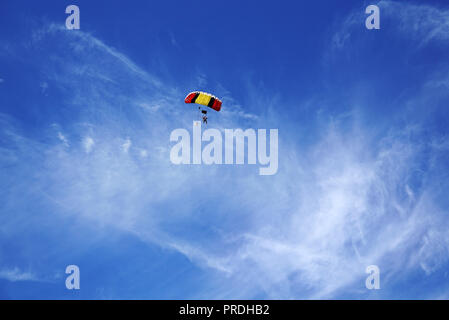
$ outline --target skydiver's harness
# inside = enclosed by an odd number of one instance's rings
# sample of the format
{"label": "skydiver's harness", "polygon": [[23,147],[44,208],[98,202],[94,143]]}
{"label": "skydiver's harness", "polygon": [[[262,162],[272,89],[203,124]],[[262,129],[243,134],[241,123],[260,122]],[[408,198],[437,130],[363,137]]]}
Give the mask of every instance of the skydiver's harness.
{"label": "skydiver's harness", "polygon": [[207,112],[206,110],[202,110],[201,107],[197,108],[201,111],[202,117],[202,122],[206,124],[207,124]]}

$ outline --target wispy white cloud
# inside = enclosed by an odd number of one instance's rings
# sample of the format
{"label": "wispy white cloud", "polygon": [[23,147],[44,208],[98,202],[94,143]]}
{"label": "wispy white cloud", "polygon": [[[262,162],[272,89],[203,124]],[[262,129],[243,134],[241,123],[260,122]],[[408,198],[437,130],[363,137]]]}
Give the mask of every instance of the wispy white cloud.
{"label": "wispy white cloud", "polygon": [[8,269],[1,269],[0,272],[0,279],[4,279],[12,282],[23,281],[36,281],[38,280],[36,276],[30,272],[24,272],[19,269],[20,268],[14,267],[16,268]]}
{"label": "wispy white cloud", "polygon": [[94,140],[90,137],[85,137],[83,140],[83,146],[86,153],[90,153],[92,150],[95,144]]}
{"label": "wispy white cloud", "polygon": [[132,143],[130,139],[128,137],[122,145],[123,151],[126,153],[128,153],[130,146],[131,148]]}
{"label": "wispy white cloud", "polygon": [[424,3],[415,4],[404,2],[381,0],[379,4],[388,19],[394,19],[398,21],[397,25],[400,32],[407,36],[412,38],[418,41],[422,44],[426,44],[431,41],[446,42],[449,38],[449,8],[443,6],[439,7]]}
{"label": "wispy white cloud", "polygon": [[47,90],[48,88],[48,84],[47,82],[44,82],[40,83],[41,92],[44,94]]}
{"label": "wispy white cloud", "polygon": [[196,76],[196,80],[197,82],[198,88],[202,88],[206,86],[208,81],[207,82],[207,78],[206,75],[205,75],[201,73]]}
{"label": "wispy white cloud", "polygon": [[[388,22],[388,35],[396,34],[406,39],[411,39],[419,43],[420,47],[424,46],[432,41],[442,44],[446,44],[449,37],[449,9],[444,7],[436,7],[430,4],[424,3],[417,4],[400,1],[381,0],[377,4],[380,9],[381,29],[383,29],[384,22]],[[364,22],[367,16],[362,8],[356,8],[340,21],[331,26],[338,30],[332,33],[331,48],[333,52],[338,51],[343,54],[342,50],[347,49],[347,45],[353,45],[357,36],[363,34],[364,28]]]}
{"label": "wispy white cloud", "polygon": [[69,142],[67,138],[60,132],[58,132],[58,137],[60,140],[64,145],[64,146],[69,147]]}

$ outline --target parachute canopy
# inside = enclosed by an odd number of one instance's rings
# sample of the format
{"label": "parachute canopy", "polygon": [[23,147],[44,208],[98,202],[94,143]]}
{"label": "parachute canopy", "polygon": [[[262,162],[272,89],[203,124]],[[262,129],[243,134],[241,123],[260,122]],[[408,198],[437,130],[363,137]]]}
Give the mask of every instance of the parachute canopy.
{"label": "parachute canopy", "polygon": [[213,95],[208,93],[197,91],[189,93],[185,99],[185,103],[194,103],[209,107],[217,111],[220,111],[222,103],[222,101]]}

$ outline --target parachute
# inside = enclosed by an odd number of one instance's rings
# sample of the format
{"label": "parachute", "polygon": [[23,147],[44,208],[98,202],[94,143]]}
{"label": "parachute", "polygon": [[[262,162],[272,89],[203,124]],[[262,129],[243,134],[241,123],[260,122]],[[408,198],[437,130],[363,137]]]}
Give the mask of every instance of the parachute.
{"label": "parachute", "polygon": [[213,95],[208,93],[197,91],[189,93],[185,99],[185,103],[194,103],[205,106],[209,107],[217,111],[220,111],[222,103],[222,101]]}
{"label": "parachute", "polygon": [[[213,95],[211,94],[199,91],[197,91],[189,93],[185,99],[185,103],[193,103],[208,107],[213,109],[216,111],[220,111],[222,103],[222,101]],[[201,111],[203,123],[207,124],[207,110],[203,110],[201,107],[197,108]]]}

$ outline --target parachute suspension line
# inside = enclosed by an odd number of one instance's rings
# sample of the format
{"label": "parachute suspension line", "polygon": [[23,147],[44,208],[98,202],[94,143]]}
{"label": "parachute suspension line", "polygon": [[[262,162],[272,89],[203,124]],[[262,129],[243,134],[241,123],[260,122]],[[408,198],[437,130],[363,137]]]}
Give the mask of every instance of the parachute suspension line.
{"label": "parachute suspension line", "polygon": [[202,108],[200,107],[198,107],[198,117],[199,121],[202,121]]}
{"label": "parachute suspension line", "polygon": [[206,109],[205,111],[202,107],[198,107],[198,117],[199,121],[201,121],[203,123],[207,124],[207,118],[208,120],[207,113],[208,113]]}

